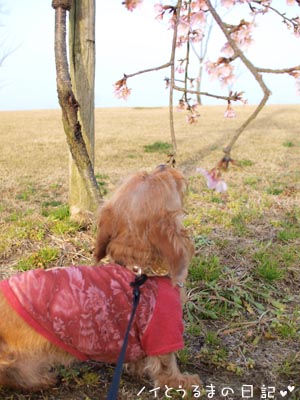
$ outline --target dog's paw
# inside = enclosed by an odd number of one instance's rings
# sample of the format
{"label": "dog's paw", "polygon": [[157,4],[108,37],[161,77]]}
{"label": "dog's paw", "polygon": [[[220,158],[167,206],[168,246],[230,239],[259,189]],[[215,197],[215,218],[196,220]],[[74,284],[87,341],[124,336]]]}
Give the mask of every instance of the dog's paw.
{"label": "dog's paw", "polygon": [[179,380],[179,385],[183,385],[181,386],[189,390],[192,386],[193,385],[199,386],[203,383],[202,382],[198,374],[182,374]]}
{"label": "dog's paw", "polygon": [[194,386],[201,386],[202,382],[198,374],[180,374],[180,375],[176,375],[171,377],[166,377],[159,379],[154,383],[156,383],[160,384],[157,386],[166,385],[169,387],[177,388],[181,387],[188,390],[192,388]]}

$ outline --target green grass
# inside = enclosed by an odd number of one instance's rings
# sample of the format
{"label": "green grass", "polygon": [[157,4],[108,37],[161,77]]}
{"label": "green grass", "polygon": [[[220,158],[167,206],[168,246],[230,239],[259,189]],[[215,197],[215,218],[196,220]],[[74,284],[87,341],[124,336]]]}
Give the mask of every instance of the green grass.
{"label": "green grass", "polygon": [[299,227],[291,227],[278,233],[277,237],[284,242],[292,241],[292,240],[300,238],[300,231]]}
{"label": "green grass", "polygon": [[103,196],[107,194],[108,193],[107,184],[108,184],[107,181],[109,178],[109,176],[105,174],[101,174],[99,173],[95,175],[100,191],[102,195]]}
{"label": "green grass", "polygon": [[219,346],[221,344],[221,340],[220,339],[217,335],[216,332],[212,331],[208,331],[206,334],[205,339],[206,344],[213,347]]}
{"label": "green grass", "polygon": [[270,187],[266,188],[266,193],[270,195],[276,196],[280,195],[284,192],[285,184],[278,182],[274,182]]}
{"label": "green grass", "polygon": [[[294,381],[299,376],[300,372],[300,352],[298,351],[299,352],[294,352],[293,354],[286,357],[285,358],[283,362],[278,369],[278,372],[282,375],[286,377],[291,381]],[[295,400],[298,400],[299,396],[298,399],[296,396]]]}
{"label": "green grass", "polygon": [[46,206],[42,211],[42,215],[46,217],[48,217],[53,220],[58,221],[68,220],[70,216],[70,211],[68,206],[66,205],[57,204],[57,206],[53,207]]}
{"label": "green grass", "polygon": [[[46,217],[49,223],[49,230],[53,233],[57,235],[76,233],[80,227],[78,223],[70,219],[70,213],[69,206],[64,204],[50,202],[50,203],[43,204],[42,212],[42,216]],[[55,206],[52,204],[56,204]]]}
{"label": "green grass", "polygon": [[243,181],[244,185],[250,186],[254,188],[256,188],[259,183],[261,182],[261,178],[256,176],[247,176],[249,177],[245,177]]}
{"label": "green grass", "polygon": [[58,368],[58,372],[63,383],[67,385],[77,384],[75,385],[79,386],[88,386],[95,387],[100,384],[100,379],[99,374],[91,370],[88,365],[84,365],[80,368],[76,367],[72,367],[68,368],[62,367]]}
{"label": "green grass", "polygon": [[256,268],[256,272],[259,277],[269,282],[271,282],[279,280],[283,277],[285,273],[283,269],[281,267],[279,263],[279,260],[271,254],[269,254],[263,251],[259,251],[254,255],[254,259],[257,263]]}
{"label": "green grass", "polygon": [[287,148],[294,147],[295,146],[294,142],[288,140],[288,141],[283,142],[283,144],[281,144],[285,147],[289,147]]}
{"label": "green grass", "polygon": [[238,162],[240,166],[245,167],[250,167],[254,165],[254,162],[248,159],[241,159],[243,160],[239,160],[239,162]]}
{"label": "green grass", "polygon": [[300,338],[299,325],[292,321],[291,322],[287,321],[288,322],[274,322],[271,326],[277,334],[281,337],[285,339],[293,338],[298,339]]}
{"label": "green grass", "polygon": [[144,146],[144,151],[147,153],[163,153],[167,154],[172,149],[172,145],[170,143],[159,141],[154,142],[154,143],[147,145]]}
{"label": "green grass", "polygon": [[246,222],[245,213],[239,213],[232,217],[231,221],[234,231],[234,233],[238,236],[242,236],[246,234],[248,230],[247,231],[247,226]]}
{"label": "green grass", "polygon": [[41,249],[27,257],[20,259],[20,260],[14,268],[20,271],[25,271],[33,269],[41,268],[45,268],[49,267],[51,263],[55,261],[58,258],[59,254],[59,250],[54,248],[52,248],[46,247]]}
{"label": "green grass", "polygon": [[17,194],[16,199],[21,200],[27,202],[30,200],[36,191],[36,189],[33,184],[28,184],[26,188],[21,192]]}
{"label": "green grass", "polygon": [[212,244],[213,242],[207,235],[197,234],[193,237],[193,238],[196,251],[205,246],[208,246]]}
{"label": "green grass", "polygon": [[[203,117],[196,126],[187,126],[180,115],[176,115],[177,144],[177,166],[188,176],[189,188],[185,204],[186,217],[184,222],[194,239],[196,253],[191,264],[186,287],[188,300],[184,306],[185,348],[179,355],[181,370],[203,374],[204,381],[215,382],[219,389],[224,382],[240,387],[242,383],[252,384],[258,389],[258,382],[274,383],[269,381],[271,375],[279,389],[297,380],[300,373],[299,300],[300,218],[299,193],[300,166],[296,151],[299,147],[298,116],[300,107],[283,108],[286,118],[282,119],[281,106],[268,107],[251,127],[251,134],[242,135],[231,155],[238,162],[222,175],[228,185],[228,191],[221,194],[209,190],[203,177],[195,173],[196,167],[213,168],[219,160],[229,132],[224,130],[223,110],[203,106]],[[6,174],[2,177],[0,215],[0,254],[1,272],[6,276],[14,271],[68,265],[88,265],[92,264],[95,235],[95,225],[85,230],[70,220],[68,201],[68,170],[65,139],[61,132],[61,112],[40,111],[29,113],[1,113],[2,126],[11,129],[12,120],[16,127],[3,136],[1,144],[11,151],[3,160]],[[172,148],[163,132],[168,132],[167,110],[162,109],[141,109],[95,110],[99,133],[95,164],[98,183],[108,198],[120,180],[137,170],[149,170],[166,159],[166,155]],[[54,398],[93,399],[104,398],[112,375],[113,367],[101,365],[96,372],[94,363],[61,370],[61,382],[52,390],[36,394],[25,394],[0,391],[0,399],[34,400],[41,397],[45,400]],[[124,374],[121,385],[123,398],[134,398],[141,388],[141,382]],[[33,144],[42,139],[47,145],[47,163],[43,152]],[[239,111],[245,119],[249,110],[247,106]],[[145,391],[142,399],[149,400],[154,396]],[[26,161],[20,163],[20,154],[27,153]],[[230,133],[241,121],[236,119],[230,129]],[[54,142],[48,140],[50,130]],[[20,130],[27,134],[20,139]],[[39,129],[42,118],[43,130]],[[144,147],[146,137],[149,143]],[[265,367],[261,368],[262,358]]]}
{"label": "green grass", "polygon": [[[275,279],[279,280],[283,275],[274,277],[274,272],[268,274],[261,277],[258,273],[258,278],[262,278],[266,283],[259,283],[254,273],[240,276],[228,267],[221,267],[218,261],[213,268],[211,263],[200,263],[200,269],[193,259],[191,268],[190,283],[190,294],[185,309],[186,314],[189,321],[195,323],[202,318],[217,319],[221,316],[226,319],[236,317],[244,313],[251,315],[261,315],[269,309],[270,313],[276,312],[282,308],[282,303],[276,300],[278,293],[274,286],[270,285]],[[210,270],[206,272],[206,266],[211,266]]]}
{"label": "green grass", "polygon": [[198,281],[202,281],[209,282],[214,281],[218,279],[221,273],[222,267],[220,264],[220,259],[216,256],[209,257],[194,257],[190,265],[189,274],[189,279],[191,282]]}

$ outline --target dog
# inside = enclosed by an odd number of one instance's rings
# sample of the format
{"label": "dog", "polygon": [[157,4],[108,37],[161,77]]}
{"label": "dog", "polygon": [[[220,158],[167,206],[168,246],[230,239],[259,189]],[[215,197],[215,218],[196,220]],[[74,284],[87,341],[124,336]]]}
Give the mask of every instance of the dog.
{"label": "dog", "polygon": [[[35,391],[53,386],[57,381],[54,367],[58,365],[67,366],[78,359],[82,361],[91,359],[115,364],[121,348],[132,305],[132,289],[130,285],[137,273],[147,274],[148,278],[141,288],[140,301],[130,334],[125,360],[128,365],[128,371],[139,376],[147,375],[155,386],[188,387],[201,384],[199,376],[181,373],[177,365],[175,352],[183,347],[183,328],[180,292],[186,280],[188,265],[194,252],[193,243],[182,223],[183,213],[183,197],[188,183],[179,171],[162,164],[150,173],[137,173],[127,180],[100,209],[94,255],[97,266],[60,267],[44,270],[39,269],[20,273],[0,282],[0,386]],[[105,256],[110,258],[108,265],[99,263]]]}
{"label": "dog", "polygon": [[142,268],[142,272],[157,275],[169,275],[174,285],[183,285],[187,276],[189,262],[194,253],[193,243],[182,223],[183,215],[183,198],[188,185],[182,173],[166,164],[162,164],[149,174],[142,172],[136,174],[123,183],[108,202],[101,208],[98,221],[98,230],[94,255],[97,263],[107,255],[115,262],[128,268],[137,265]]}

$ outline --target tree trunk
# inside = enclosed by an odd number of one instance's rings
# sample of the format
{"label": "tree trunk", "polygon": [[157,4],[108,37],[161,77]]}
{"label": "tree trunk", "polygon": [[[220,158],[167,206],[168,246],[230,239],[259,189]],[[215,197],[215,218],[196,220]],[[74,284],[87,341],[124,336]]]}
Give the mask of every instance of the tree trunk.
{"label": "tree trunk", "polygon": [[[66,34],[66,17],[67,11],[74,7],[78,24],[82,24],[75,7],[75,1],[69,0],[53,0],[52,5],[55,10],[55,55],[57,82],[58,99],[62,109],[62,116],[64,128],[72,159],[76,165],[76,167],[86,194],[86,202],[82,203],[79,193],[77,199],[77,204],[71,206],[71,212],[73,216],[82,223],[86,223],[89,216],[97,207],[100,202],[101,198],[100,192],[94,175],[93,164],[93,140],[89,142],[88,137],[94,137],[94,132],[89,130],[91,126],[84,126],[85,134],[83,137],[81,123],[85,123],[89,117],[82,119],[84,109],[86,103],[84,98],[85,92],[81,93],[82,87],[77,86],[77,94],[80,93],[80,99],[83,104],[82,109],[75,96],[72,87],[67,57]],[[89,82],[92,89],[92,108],[89,100],[90,107],[93,109],[93,98],[94,72]],[[76,56],[76,61],[81,58],[81,53],[77,54],[74,49],[73,53],[75,57],[71,57],[71,63]],[[82,122],[79,121],[78,114],[78,109],[80,109]],[[86,83],[87,82],[88,70],[84,73]],[[93,128],[93,117],[91,123]],[[77,68],[77,61],[74,66]],[[87,68],[83,66],[83,71]],[[92,33],[94,28],[92,24]]]}
{"label": "tree trunk", "polygon": [[[94,93],[95,71],[95,0],[74,0],[69,15],[69,49],[70,73],[73,91],[76,98],[80,106],[78,112],[78,118],[82,128],[82,133],[92,165],[94,165],[94,160],[95,152],[94,145],[95,141],[94,128]],[[81,220],[86,218],[86,211],[94,211],[94,206],[93,201],[88,192],[84,181],[78,170],[77,166],[72,157],[70,157],[69,203],[72,218]]]}

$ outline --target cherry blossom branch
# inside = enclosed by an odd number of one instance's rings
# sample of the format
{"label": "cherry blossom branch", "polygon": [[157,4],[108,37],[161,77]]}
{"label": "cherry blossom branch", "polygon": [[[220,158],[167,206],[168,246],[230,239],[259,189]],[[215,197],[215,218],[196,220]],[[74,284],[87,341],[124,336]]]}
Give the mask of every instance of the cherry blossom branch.
{"label": "cherry blossom branch", "polygon": [[[223,150],[225,155],[216,168],[218,170],[228,167],[228,163],[232,161],[230,155],[232,148],[242,133],[259,114],[269,99],[271,92],[264,81],[263,74],[268,73],[279,74],[286,73],[292,76],[297,80],[296,84],[300,93],[300,66],[278,69],[263,68],[255,66],[244,54],[244,49],[252,42],[251,31],[252,23],[242,19],[239,24],[229,24],[222,20],[216,9],[217,2],[212,0],[185,1],[179,0],[176,6],[156,4],[157,20],[162,20],[166,15],[170,15],[169,22],[170,26],[173,30],[173,36],[170,61],[158,67],[150,68],[127,75],[115,84],[118,97],[126,98],[130,93],[126,83],[127,79],[137,75],[160,70],[164,68],[170,68],[170,77],[165,78],[169,92],[169,113],[170,127],[173,146],[173,156],[177,149],[174,126],[173,109],[173,98],[174,90],[183,93],[177,109],[191,111],[186,120],[190,123],[195,123],[199,115],[196,110],[197,104],[190,105],[188,95],[202,95],[225,101],[228,103],[224,116],[230,118],[236,116],[231,106],[231,101],[240,101],[245,102],[242,97],[244,92],[231,92],[226,96],[200,91],[199,86],[194,90],[188,88],[188,82],[193,83],[194,78],[189,77],[190,47],[194,50],[198,60],[203,61],[196,53],[194,47],[194,42],[200,41],[203,46],[204,28],[207,19],[205,15],[209,14],[222,31],[227,40],[221,51],[228,57],[220,56],[216,62],[206,62],[207,73],[213,78],[217,78],[223,86],[230,86],[234,78],[232,61],[240,59],[258,84],[263,93],[262,99],[249,117],[234,133],[229,143]],[[253,14],[265,13],[268,9],[282,17],[285,24],[289,27],[293,26],[295,35],[300,37],[300,17],[290,18],[271,6],[271,1],[261,0],[248,0],[247,2]],[[175,56],[178,48],[186,45],[185,55],[177,61],[179,65],[175,70]],[[141,0],[126,0],[123,3],[131,12]],[[242,0],[222,0],[222,4],[230,7],[238,3],[246,3]],[[183,80],[175,79],[175,73],[184,73]],[[208,48],[206,41],[205,53]],[[300,6],[300,0],[295,0]]]}
{"label": "cherry blossom branch", "polygon": [[[169,66],[171,70],[170,77],[167,81],[169,89],[169,112],[170,130],[172,142],[173,150],[172,154],[170,156],[170,162],[173,163],[175,162],[174,156],[175,156],[177,150],[177,146],[174,126],[173,103],[175,80],[175,59],[177,43],[178,26],[180,19],[180,13],[182,4],[182,0],[178,0],[176,7],[170,7],[173,13],[174,22],[173,23],[173,35],[171,52],[170,61],[157,67],[150,68],[143,70],[130,74],[125,74],[124,72],[123,78],[116,82],[115,87],[115,93],[118,97],[126,99],[132,90],[127,87],[127,79],[139,75],[151,72],[158,71],[162,69],[169,68]],[[129,7],[129,2],[127,8]]]}
{"label": "cherry blossom branch", "polygon": [[176,7],[174,14],[175,18],[176,16],[173,36],[170,62],[171,70],[170,78],[169,95],[169,112],[170,130],[172,141],[173,149],[172,160],[170,160],[172,163],[175,162],[174,157],[177,151],[177,146],[175,133],[174,122],[173,99],[175,80],[175,60],[177,40],[178,26],[180,18],[180,14],[182,2],[182,0],[179,0]]}
{"label": "cherry blossom branch", "polygon": [[144,70],[138,71],[134,73],[130,74],[124,74],[124,78],[131,78],[135,76],[147,73],[152,72],[158,71],[162,69],[165,69],[171,66],[171,61],[168,62],[157,67],[149,68]]}
{"label": "cherry blossom branch", "polygon": [[115,92],[116,97],[126,100],[131,93],[131,88],[130,90],[127,86],[127,79],[135,76],[147,73],[156,71],[167,68],[171,66],[171,61],[168,61],[170,62],[161,65],[161,66],[149,68],[144,70],[138,71],[134,73],[130,74],[123,74],[123,77],[114,84],[115,89],[114,94]]}
{"label": "cherry blossom branch", "polygon": [[174,85],[174,89],[177,91],[191,93],[189,94],[201,95],[218,99],[228,101],[235,101],[240,100],[240,93],[235,93],[228,96],[219,95],[201,91],[189,89],[187,88],[183,88],[176,85]]}
{"label": "cherry blossom branch", "polygon": [[288,74],[296,71],[300,71],[300,65],[298,65],[298,66],[286,68],[278,69],[270,69],[266,68],[256,67],[256,70],[261,73],[281,74],[288,73]]}
{"label": "cherry blossom branch", "polygon": [[[286,17],[286,14],[281,12],[269,4],[261,4],[263,3],[259,0],[252,0],[253,3],[255,3],[264,8],[270,10],[281,17],[286,25],[289,26],[289,24],[293,27],[295,32],[299,31],[299,20],[294,18],[290,18]],[[250,4],[249,5],[250,9],[255,12],[255,8]]]}
{"label": "cherry blossom branch", "polygon": [[257,69],[250,61],[240,49],[232,38],[221,18],[214,7],[212,5],[210,0],[205,0],[208,8],[217,24],[220,28],[224,34],[229,44],[234,52],[234,56],[239,57],[244,64],[248,69],[258,83],[262,90],[264,94],[262,99],[259,104],[254,111],[244,123],[237,129],[229,143],[223,150],[225,156],[230,158],[230,153],[233,146],[247,126],[254,120],[261,111],[267,102],[271,92],[266,85],[261,74],[259,73]]}

